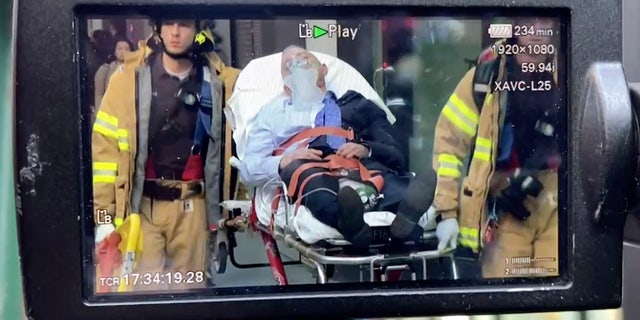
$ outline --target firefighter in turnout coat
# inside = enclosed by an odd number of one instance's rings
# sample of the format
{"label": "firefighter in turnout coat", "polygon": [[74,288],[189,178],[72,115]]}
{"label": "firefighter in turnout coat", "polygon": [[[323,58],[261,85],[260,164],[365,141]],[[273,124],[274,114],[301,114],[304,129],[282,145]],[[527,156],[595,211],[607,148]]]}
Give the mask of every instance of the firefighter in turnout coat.
{"label": "firefighter in turnout coat", "polygon": [[[221,219],[220,200],[223,111],[224,101],[230,97],[239,70],[225,66],[213,50],[215,45],[210,30],[202,27],[199,21],[187,20],[156,20],[156,35],[147,41],[140,42],[138,50],[128,55],[124,65],[112,76],[98,112],[92,134],[93,193],[98,263],[98,277],[131,273],[126,284],[121,280],[119,291],[163,290],[201,288],[206,284],[206,271],[208,267],[210,226]],[[122,267],[112,255],[102,260],[113,244],[114,233],[124,262]],[[115,288],[101,288],[108,292]]]}
{"label": "firefighter in turnout coat", "polygon": [[[557,168],[559,164],[557,124],[561,99],[559,94],[555,60],[554,55],[502,54],[508,45],[533,46],[548,46],[552,38],[533,35],[501,41],[480,57],[478,65],[467,72],[459,83],[440,114],[435,131],[433,167],[437,172],[437,185],[434,204],[438,218],[437,234],[441,241],[449,241],[449,247],[456,248],[457,244],[472,251],[481,261],[483,278],[522,276],[558,275],[558,179]],[[553,28],[553,19],[521,19],[517,25],[531,26],[537,30]],[[525,80],[528,86],[538,86],[539,92],[529,89],[522,91],[514,90],[507,84]],[[463,163],[469,157],[467,176],[463,176]]]}

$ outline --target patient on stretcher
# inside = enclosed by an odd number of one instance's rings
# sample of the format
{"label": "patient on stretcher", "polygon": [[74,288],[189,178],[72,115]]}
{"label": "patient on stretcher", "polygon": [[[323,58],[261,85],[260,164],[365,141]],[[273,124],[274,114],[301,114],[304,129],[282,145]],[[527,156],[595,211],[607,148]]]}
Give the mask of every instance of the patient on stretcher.
{"label": "patient on stretcher", "polygon": [[[391,228],[392,236],[406,238],[416,234],[419,228],[416,223],[432,202],[433,190],[428,188],[419,190],[419,200],[401,202],[405,196],[411,178],[407,174],[407,160],[394,139],[395,135],[384,111],[373,102],[354,91],[347,91],[341,98],[326,89],[325,77],[328,71],[327,66],[321,63],[316,56],[302,48],[291,46],[282,51],[281,72],[284,83],[284,92],[262,108],[249,132],[243,161],[239,169],[241,179],[247,186],[257,186],[280,178],[289,189],[284,191],[298,205],[304,205],[317,220],[337,230],[355,246],[367,246],[373,235],[371,228],[363,221],[364,210],[407,211],[406,215],[398,213]],[[436,177],[428,176],[418,180],[434,186]]]}

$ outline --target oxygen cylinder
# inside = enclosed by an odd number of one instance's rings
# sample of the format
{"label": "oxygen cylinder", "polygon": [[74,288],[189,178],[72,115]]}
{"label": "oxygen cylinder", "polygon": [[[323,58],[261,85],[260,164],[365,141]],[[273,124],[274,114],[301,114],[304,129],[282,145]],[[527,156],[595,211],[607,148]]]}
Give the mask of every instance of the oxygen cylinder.
{"label": "oxygen cylinder", "polygon": [[347,179],[340,179],[339,184],[340,189],[346,187],[350,187],[356,191],[359,195],[364,206],[365,212],[373,210],[378,202],[379,198],[378,193],[375,188],[369,185],[359,182]]}

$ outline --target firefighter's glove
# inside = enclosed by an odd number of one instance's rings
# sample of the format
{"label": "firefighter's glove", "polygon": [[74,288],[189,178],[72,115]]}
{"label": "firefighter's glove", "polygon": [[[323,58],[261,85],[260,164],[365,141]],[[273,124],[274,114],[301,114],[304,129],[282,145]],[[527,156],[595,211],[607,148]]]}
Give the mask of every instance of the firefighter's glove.
{"label": "firefighter's glove", "polygon": [[443,220],[439,222],[436,228],[436,234],[439,242],[438,245],[438,251],[442,251],[446,249],[455,249],[457,245],[457,240],[459,232],[459,226],[458,222],[456,218],[449,218]]}
{"label": "firefighter's glove", "polygon": [[101,242],[106,238],[112,233],[115,231],[115,226],[112,224],[101,224],[100,226],[99,224],[95,231],[95,243],[97,244]]}
{"label": "firefighter's glove", "polygon": [[527,197],[537,197],[542,191],[543,187],[539,180],[529,174],[526,174],[519,170],[518,170],[509,178],[510,186],[503,190],[500,195],[496,200],[497,201],[496,205],[501,211],[508,212],[518,219],[523,221],[528,219],[531,214],[524,206],[524,202]]}

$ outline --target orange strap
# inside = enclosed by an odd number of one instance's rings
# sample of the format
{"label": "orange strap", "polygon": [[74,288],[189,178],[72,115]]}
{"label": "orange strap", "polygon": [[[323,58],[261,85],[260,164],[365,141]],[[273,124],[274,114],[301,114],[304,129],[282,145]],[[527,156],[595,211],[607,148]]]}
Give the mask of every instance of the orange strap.
{"label": "orange strap", "polygon": [[[340,157],[336,155],[330,155],[324,159],[327,161],[306,163],[296,169],[294,172],[287,188],[287,195],[292,198],[301,175],[305,171],[313,167],[328,169],[328,172],[323,172],[315,173],[303,180],[299,190],[300,197],[296,201],[294,215],[297,214],[297,210],[301,202],[302,191],[311,178],[326,174],[337,176],[342,174],[338,171],[343,169],[359,171],[362,181],[369,181],[373,183],[379,192],[383,189],[384,182],[381,175],[372,175],[375,171],[370,171],[357,159],[348,159]],[[345,129],[337,127],[314,127],[302,131],[281,144],[278,149],[273,152],[274,156],[282,155],[286,149],[294,144],[309,138],[325,135],[330,135],[342,137],[350,141],[354,140],[355,136],[352,129]],[[277,213],[280,201],[279,197],[283,195],[283,191],[280,186],[275,193],[275,197],[271,205],[272,212],[270,224],[270,228],[273,233],[275,226],[275,217]]]}
{"label": "orange strap", "polygon": [[371,171],[365,167],[359,159],[353,158],[349,159],[334,155],[330,155],[325,158],[326,161],[320,162],[309,162],[302,165],[295,170],[289,183],[288,190],[288,196],[293,197],[301,175],[303,172],[311,168],[320,168],[327,169],[332,175],[339,176],[341,170],[358,170],[360,177],[362,181],[370,181],[375,185],[379,193],[382,189],[383,185],[378,181],[377,176],[373,175],[379,171]]}
{"label": "orange strap", "polygon": [[302,182],[299,189],[298,198],[295,203],[294,217],[297,213],[297,211],[301,203],[304,189],[310,180],[315,177],[322,175],[328,175],[331,173],[329,172],[317,172],[310,175],[302,181]]}
{"label": "orange strap", "polygon": [[297,185],[303,172],[311,168],[322,168],[329,171],[318,172],[314,173],[303,179],[297,192],[298,198],[295,203],[295,207],[296,213],[301,202],[304,189],[311,179],[321,175],[343,176],[341,170],[358,170],[359,175],[362,182],[368,182],[372,183],[378,192],[381,192],[384,186],[384,180],[379,171],[367,169],[359,160],[354,158],[350,159],[345,158],[334,155],[330,155],[326,157],[324,162],[312,162],[306,163],[297,168],[294,172],[288,186],[287,195],[292,198],[294,197]]}
{"label": "orange strap", "polygon": [[[328,172],[317,172],[310,175],[302,181],[299,190],[298,194],[298,198],[295,203],[294,217],[297,213],[298,208],[301,204],[304,195],[303,191],[307,184],[314,178],[318,176],[325,175],[329,175],[333,176],[340,175],[335,172]],[[379,193],[384,185],[383,177],[379,174],[373,174],[369,180],[363,180],[363,182],[367,181],[372,183],[376,188]],[[371,172],[378,172],[376,171],[368,171]]]}
{"label": "orange strap", "polygon": [[298,185],[299,179],[302,173],[311,168],[321,168],[326,169],[332,172],[337,170],[344,169],[349,170],[356,169],[360,169],[361,165],[359,159],[348,159],[334,155],[330,155],[325,158],[323,162],[309,162],[302,165],[295,169],[289,182],[288,191],[288,196],[292,198]]}
{"label": "orange strap", "polygon": [[309,162],[303,164],[297,168],[293,173],[288,185],[287,189],[287,195],[292,198],[298,185],[299,180],[302,173],[311,168],[321,168],[328,169],[328,162]]}
{"label": "orange strap", "polygon": [[280,155],[289,147],[294,144],[308,138],[325,135],[339,136],[344,138],[348,140],[354,140],[355,135],[352,129],[348,129],[348,130],[337,127],[314,127],[302,131],[289,139],[282,144],[280,146],[274,153],[275,156]]}

